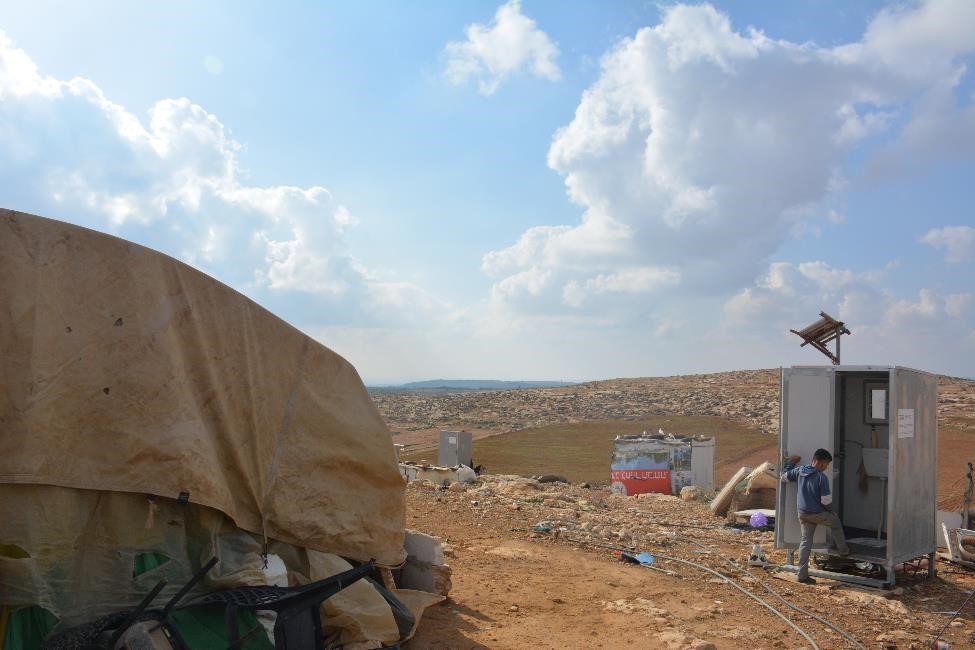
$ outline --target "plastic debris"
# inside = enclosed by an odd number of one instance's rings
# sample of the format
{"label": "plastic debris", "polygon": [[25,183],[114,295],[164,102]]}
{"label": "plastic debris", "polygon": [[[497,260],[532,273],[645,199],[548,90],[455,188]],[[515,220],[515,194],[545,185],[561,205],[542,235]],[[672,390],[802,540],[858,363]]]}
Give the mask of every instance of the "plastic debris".
{"label": "plastic debris", "polygon": [[635,558],[641,565],[648,566],[652,565],[655,561],[655,557],[651,554],[644,552],[635,555]]}
{"label": "plastic debris", "polygon": [[766,567],[768,563],[767,558],[759,543],[755,543],[749,556],[748,565],[751,566]]}
{"label": "plastic debris", "polygon": [[635,554],[623,551],[619,555],[621,561],[623,561],[634,564],[639,564],[643,566],[649,567],[654,564],[656,558],[651,554],[644,552]]}

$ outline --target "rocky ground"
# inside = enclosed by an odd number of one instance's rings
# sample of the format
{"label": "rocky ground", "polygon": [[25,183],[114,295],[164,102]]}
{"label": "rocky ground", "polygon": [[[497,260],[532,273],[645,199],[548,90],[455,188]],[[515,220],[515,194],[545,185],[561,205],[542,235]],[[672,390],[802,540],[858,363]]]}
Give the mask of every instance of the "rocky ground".
{"label": "rocky ground", "polygon": [[[774,565],[785,561],[784,553],[773,551],[773,533],[729,528],[702,503],[668,496],[620,497],[603,489],[541,483],[520,477],[484,476],[471,486],[456,485],[445,491],[425,482],[412,482],[407,490],[409,527],[439,536],[447,542],[447,558],[453,569],[453,588],[448,602],[429,609],[408,649],[447,648],[800,648],[832,648],[857,647],[839,632],[785,604],[782,599],[826,620],[868,648],[922,648],[950,618],[941,612],[956,610],[975,587],[974,573],[939,562],[937,577],[930,581],[899,574],[897,589],[888,593],[822,580],[816,586],[798,585],[792,575],[744,566],[753,543],[760,544]],[[941,636],[954,648],[975,647],[975,603],[970,603]],[[794,622],[808,638],[721,577],[677,560],[694,563],[723,574]],[[652,569],[619,561],[617,548],[649,552],[657,557]]]}
{"label": "rocky ground", "polygon": [[[605,380],[559,388],[480,392],[460,392],[436,395],[425,392],[394,392],[373,390],[373,398],[395,435],[421,431],[434,433],[443,427],[488,432],[514,431],[564,422],[636,418],[654,415],[692,415],[719,416],[746,423],[756,430],[771,434],[778,433],[779,401],[779,369],[768,369],[679,376]],[[939,423],[975,430],[975,381],[941,376],[939,380]]]}
{"label": "rocky ground", "polygon": [[[737,531],[711,515],[704,503],[667,497],[629,498],[611,495],[607,489],[545,484],[518,477],[482,476],[474,486],[440,490],[431,484],[413,483],[407,488],[408,527],[446,539],[454,577],[451,597],[445,604],[429,609],[409,649],[446,648],[814,648],[861,647],[812,617],[793,610],[778,597],[826,620],[868,648],[922,648],[949,619],[943,612],[957,610],[975,586],[974,573],[940,562],[935,580],[898,576],[898,588],[890,594],[823,580],[816,586],[798,585],[791,574],[729,565],[728,558],[742,566],[753,544],[760,543],[773,565],[785,563],[785,553],[775,551],[772,532]],[[778,419],[778,370],[759,370],[670,377],[609,380],[562,388],[444,394],[373,392],[374,398],[399,443],[420,444],[435,442],[439,429],[465,429],[480,437],[562,423],[644,418],[655,415],[698,415],[724,417],[770,435],[752,457],[735,457],[735,464],[755,465],[774,456]],[[958,509],[965,467],[975,448],[975,381],[939,377],[939,508]],[[942,636],[955,648],[975,647],[975,602],[970,602]],[[793,621],[809,638],[719,576],[677,560],[699,564],[727,576]],[[650,552],[658,558],[652,569],[619,561],[618,548]]]}

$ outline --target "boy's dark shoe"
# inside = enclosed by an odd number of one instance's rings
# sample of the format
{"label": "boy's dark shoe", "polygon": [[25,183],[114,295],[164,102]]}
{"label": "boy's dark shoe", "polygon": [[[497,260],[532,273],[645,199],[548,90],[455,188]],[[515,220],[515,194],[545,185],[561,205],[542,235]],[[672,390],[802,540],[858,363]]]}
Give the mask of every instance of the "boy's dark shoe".
{"label": "boy's dark shoe", "polygon": [[803,584],[817,584],[817,582],[814,578],[808,577],[805,578],[797,579],[797,582]]}

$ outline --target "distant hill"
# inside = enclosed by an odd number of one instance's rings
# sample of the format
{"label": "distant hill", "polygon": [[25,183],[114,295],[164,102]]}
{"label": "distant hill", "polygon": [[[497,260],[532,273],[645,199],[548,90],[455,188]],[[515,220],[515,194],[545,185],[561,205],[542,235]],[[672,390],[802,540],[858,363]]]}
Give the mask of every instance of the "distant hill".
{"label": "distant hill", "polygon": [[[480,429],[510,431],[583,421],[630,420],[660,416],[716,416],[747,423],[753,430],[777,436],[779,425],[779,368],[667,377],[621,378],[571,385],[549,382],[550,388],[527,388],[520,390],[503,390],[517,385],[530,386],[532,382],[471,381],[439,380],[406,384],[421,387],[411,389],[383,388],[371,390],[373,399],[390,428],[401,431]],[[939,377],[939,420],[942,426],[975,433],[975,382],[957,378]],[[448,384],[465,385],[469,388],[431,388]]]}
{"label": "distant hill", "polygon": [[372,386],[369,390],[404,391],[497,391],[522,389],[554,388],[575,385],[571,382],[553,381],[517,381],[436,379],[391,386]]}

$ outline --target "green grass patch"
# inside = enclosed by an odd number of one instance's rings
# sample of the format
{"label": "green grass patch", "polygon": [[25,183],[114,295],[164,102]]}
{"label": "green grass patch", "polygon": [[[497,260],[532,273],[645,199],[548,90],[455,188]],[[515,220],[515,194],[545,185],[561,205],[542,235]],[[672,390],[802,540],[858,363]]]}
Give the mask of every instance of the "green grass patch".
{"label": "green grass patch", "polygon": [[[711,416],[662,416],[636,420],[606,420],[559,424],[501,434],[473,442],[474,464],[483,464],[489,473],[523,475],[559,474],[574,482],[609,481],[609,468],[614,438],[618,435],[639,434],[645,430],[653,433],[662,427],[666,433],[714,436],[716,440],[715,461],[717,465],[745,455],[755,449],[768,444],[772,439],[742,423]],[[404,460],[436,459],[437,451],[426,451],[403,454]]]}

